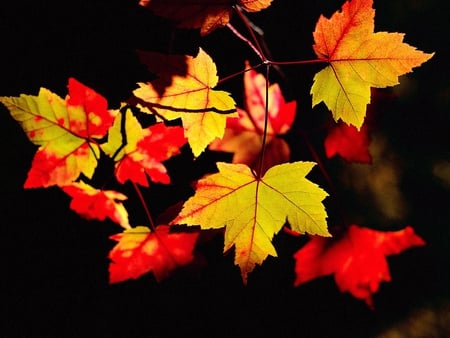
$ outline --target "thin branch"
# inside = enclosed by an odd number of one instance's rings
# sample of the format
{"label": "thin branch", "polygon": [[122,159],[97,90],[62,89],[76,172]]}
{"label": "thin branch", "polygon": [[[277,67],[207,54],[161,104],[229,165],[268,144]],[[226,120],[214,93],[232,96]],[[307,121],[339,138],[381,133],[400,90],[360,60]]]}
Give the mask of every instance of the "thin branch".
{"label": "thin branch", "polygon": [[265,94],[265,110],[264,125],[262,141],[262,147],[259,160],[259,167],[256,169],[258,170],[257,175],[258,178],[261,178],[263,173],[263,166],[265,153],[267,134],[269,115],[268,109],[269,103],[268,105],[269,95],[269,76],[271,64],[267,62],[266,67],[266,73]]}
{"label": "thin branch", "polygon": [[253,43],[252,43],[247,39],[243,40],[245,41],[247,40],[249,44],[252,48],[253,49],[257,51],[257,54],[261,59],[263,63],[267,63],[269,61],[265,55],[255,34],[252,25],[248,19],[242,12],[239,6],[234,6],[235,11],[238,15],[246,27],[250,34],[253,41]]}
{"label": "thin branch", "polygon": [[261,53],[250,40],[245,37],[235,28],[229,23],[228,22],[227,26],[233,33],[235,35],[240,39],[246,43],[258,56],[263,62],[265,59],[264,55],[261,54]]}
{"label": "thin branch", "polygon": [[156,231],[156,228],[147,205],[141,191],[139,187],[136,183],[132,181],[132,184],[144,209],[149,225],[152,230],[152,231]]}

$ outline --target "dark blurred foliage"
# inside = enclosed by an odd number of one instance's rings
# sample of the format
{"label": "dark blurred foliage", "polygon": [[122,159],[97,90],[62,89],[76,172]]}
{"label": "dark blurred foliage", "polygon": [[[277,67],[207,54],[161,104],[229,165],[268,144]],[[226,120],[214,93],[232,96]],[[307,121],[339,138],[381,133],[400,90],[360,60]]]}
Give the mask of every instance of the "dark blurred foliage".
{"label": "dark blurred foliage", "polygon": [[[69,198],[57,189],[22,190],[35,148],[4,108],[0,108],[0,143],[2,147],[0,185],[0,219],[2,276],[1,295],[3,311],[1,332],[3,337],[334,337],[418,337],[448,337],[450,189],[449,185],[450,139],[450,85],[448,74],[450,55],[449,4],[442,0],[375,1],[377,31],[405,32],[405,41],[426,52],[437,52],[433,59],[401,79],[400,86],[376,91],[370,110],[375,111],[377,130],[373,135],[377,163],[374,170],[360,165],[348,165],[339,159],[325,160],[323,148],[324,126],[330,122],[330,114],[323,105],[311,110],[310,85],[318,66],[291,66],[272,70],[271,80],[281,84],[287,100],[297,100],[299,109],[294,129],[300,128],[307,139],[295,131],[287,135],[293,151],[293,160],[314,160],[306,141],[312,145],[333,180],[339,204],[328,199],[331,226],[342,225],[340,214],[344,213],[350,222],[386,230],[411,225],[428,243],[427,248],[417,248],[389,258],[393,281],[383,284],[375,299],[375,311],[368,310],[364,303],[338,291],[332,277],[323,278],[293,289],[294,272],[292,255],[306,240],[281,233],[273,239],[280,258],[270,258],[250,275],[248,286],[243,287],[232,253],[222,256],[222,236],[214,235],[198,249],[209,264],[195,269],[184,269],[158,285],[150,274],[137,280],[111,286],[107,282],[108,252],[114,244],[108,236],[121,230],[111,223],[85,222],[68,209]],[[173,30],[168,22],[155,16],[131,1],[91,1],[50,3],[45,1],[9,1],[0,7],[0,95],[36,94],[41,85],[64,97],[68,77],[72,76],[103,94],[114,108],[129,97],[136,83],[151,78],[133,51],[139,49],[194,54],[200,45],[215,59],[220,77],[242,70],[246,58],[254,65],[259,61],[249,48],[226,29],[218,30],[201,40],[196,31]],[[264,38],[275,61],[313,59],[312,32],[320,13],[329,16],[342,5],[341,1],[299,1],[275,0],[269,9],[249,16],[265,33]],[[167,163],[177,185],[166,187],[155,185],[147,195],[149,206],[156,215],[190,194],[189,182],[214,169],[214,162],[222,156],[208,153],[199,158],[191,171],[179,170],[191,156],[183,155]],[[232,91],[238,103],[242,100],[242,79],[238,77],[223,84],[222,89]],[[141,206],[134,202],[127,205],[134,223],[146,222]],[[319,169],[309,177],[327,190],[331,190]],[[245,33],[242,25],[235,16],[231,24]],[[137,201],[133,191],[124,186],[130,200]],[[373,177],[378,177],[381,183],[375,185]]]}

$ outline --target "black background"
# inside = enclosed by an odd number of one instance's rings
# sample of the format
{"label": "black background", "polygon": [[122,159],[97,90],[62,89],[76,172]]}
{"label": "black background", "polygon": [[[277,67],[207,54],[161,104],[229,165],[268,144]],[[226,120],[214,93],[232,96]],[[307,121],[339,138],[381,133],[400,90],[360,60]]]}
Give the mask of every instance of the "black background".
{"label": "black background", "polygon": [[[280,258],[269,258],[251,274],[248,286],[243,286],[231,253],[222,257],[222,238],[217,236],[200,248],[208,264],[195,270],[182,271],[158,284],[150,274],[137,280],[109,286],[107,254],[114,244],[107,236],[121,230],[112,223],[85,222],[68,209],[69,198],[56,188],[28,190],[22,189],[35,149],[4,108],[0,108],[0,139],[1,149],[0,202],[2,332],[2,337],[222,337],[373,337],[395,325],[407,330],[402,324],[417,313],[424,324],[425,336],[444,337],[443,319],[449,312],[449,189],[431,173],[435,161],[449,160],[449,111],[450,105],[448,4],[444,1],[391,1],[376,1],[376,31],[406,32],[405,41],[427,52],[436,51],[435,57],[408,76],[415,83],[414,88],[403,97],[389,101],[380,124],[401,161],[405,174],[401,185],[411,211],[398,227],[410,224],[428,243],[427,248],[414,248],[389,259],[393,281],[382,284],[379,293],[375,295],[375,312],[368,309],[364,303],[338,291],[332,277],[326,277],[297,288],[293,288],[294,272],[292,255],[303,240],[281,233],[273,239]],[[135,49],[184,51],[192,54],[200,44],[212,56],[218,66],[220,77],[242,69],[246,57],[256,64],[257,60],[246,46],[224,28],[201,40],[196,32],[172,31],[167,23],[132,2],[92,1],[50,3],[26,2],[2,4],[0,11],[0,96],[36,95],[40,86],[65,97],[68,77],[72,76],[105,96],[113,109],[128,98],[137,81],[146,81],[150,76],[134,54]],[[320,14],[330,15],[342,5],[340,1],[306,2],[275,0],[269,10],[249,16],[265,31],[265,39],[275,60],[313,59],[312,32]],[[288,100],[295,99],[299,102],[298,123],[306,130],[329,114],[322,106],[312,110],[309,92],[316,66],[293,66],[282,68],[286,78],[273,71],[273,80],[281,83]],[[149,206],[156,214],[187,192],[155,186],[149,196]],[[191,173],[180,174],[177,160],[170,162],[168,167],[181,185],[200,175],[211,158],[203,156]],[[298,138],[289,135],[295,159],[310,159]],[[239,76],[221,88],[232,91],[239,103],[242,86]],[[141,222],[142,210],[138,204],[129,206],[134,222]],[[233,18],[233,24],[243,31],[239,21]],[[374,226],[376,219],[367,219],[367,224]],[[339,168],[339,161],[330,161]],[[415,336],[410,332],[403,337]]]}

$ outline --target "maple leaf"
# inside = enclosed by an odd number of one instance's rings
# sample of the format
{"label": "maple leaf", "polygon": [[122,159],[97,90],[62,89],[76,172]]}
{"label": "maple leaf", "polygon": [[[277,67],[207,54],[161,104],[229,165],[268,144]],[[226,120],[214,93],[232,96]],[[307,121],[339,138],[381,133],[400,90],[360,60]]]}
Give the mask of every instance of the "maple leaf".
{"label": "maple leaf", "polygon": [[[157,115],[169,120],[181,118],[187,139],[195,156],[199,156],[209,144],[216,138],[222,138],[225,129],[227,116],[237,116],[234,101],[227,92],[213,90],[218,81],[216,66],[209,55],[201,49],[196,57],[186,56],[169,55],[152,52],[141,52],[141,59],[151,71],[156,73],[160,78],[148,83],[138,83],[139,88],[133,91],[135,96],[144,101],[144,105],[156,111]],[[180,69],[186,69],[184,74],[180,73]]]}
{"label": "maple leaf", "polygon": [[[228,118],[225,133],[221,140],[217,139],[208,146],[210,150],[230,152],[234,153],[232,162],[245,164],[258,171],[257,165],[259,164],[257,160],[261,151],[265,120],[266,106],[266,80],[264,76],[253,70],[248,70],[244,76],[245,109],[237,108],[239,118]],[[268,95],[267,99],[268,105],[268,119],[266,139],[266,147],[263,168],[263,172],[275,165],[283,163],[288,161],[290,157],[290,149],[288,144],[278,136],[286,133],[290,128],[295,118],[296,110],[296,100],[286,103],[278,84],[271,84],[268,89]],[[250,67],[246,62],[246,69]]]}
{"label": "maple leaf", "polygon": [[76,180],[82,172],[86,177],[91,178],[97,165],[97,160],[100,154],[98,145],[95,140],[103,137],[112,123],[117,112],[107,109],[107,101],[99,94],[70,77],[68,85],[68,95],[64,100],[55,94],[42,87],[37,96],[26,95],[22,94],[18,97],[0,97],[0,101],[8,108],[13,118],[19,122],[31,142],[40,146],[35,155],[24,186],[26,188],[47,187],[53,185],[65,186]]}
{"label": "maple leaf", "polygon": [[115,247],[110,251],[109,256],[111,260],[109,268],[109,279],[110,283],[115,283],[124,281],[128,279],[136,279],[144,274],[152,271],[157,281],[160,281],[168,276],[171,271],[177,268],[191,263],[194,257],[193,250],[199,233],[187,233],[175,232],[171,233],[168,225],[159,225],[152,233],[148,227],[140,226],[126,230],[122,233],[111,236],[111,239],[118,241]]}
{"label": "maple leaf", "polygon": [[342,12],[335,12],[330,19],[320,16],[313,34],[315,43],[313,47],[317,56],[329,65],[316,74],[311,90],[313,107],[323,101],[331,111],[335,120],[342,119],[345,123],[353,125],[359,129],[362,125],[365,117],[367,104],[370,103],[370,87],[381,88],[398,84],[398,77],[409,72],[414,68],[431,58],[434,54],[424,53],[403,42],[404,34],[381,32],[374,33],[374,19],[375,11],[372,7],[373,0],[352,0],[345,3],[342,7]]}
{"label": "maple leaf", "polygon": [[62,187],[63,191],[72,197],[70,208],[86,219],[97,219],[103,221],[108,217],[113,221],[125,228],[130,228],[128,217],[128,213],[122,203],[127,197],[121,193],[110,190],[98,190],[83,182],[75,182],[67,186]]}
{"label": "maple leaf", "polygon": [[200,28],[200,32],[203,36],[210,33],[216,29],[225,26],[230,20],[232,14],[233,6],[236,4],[248,12],[256,12],[266,8],[271,4],[272,0],[240,0],[236,1],[212,0],[188,0],[184,1],[174,0],[141,0],[139,4],[147,8],[156,14],[160,16],[168,18],[172,20],[181,28]]}
{"label": "maple leaf", "polygon": [[244,283],[247,282],[248,273],[252,271],[256,264],[262,264],[268,255],[277,256],[276,250],[271,242],[273,237],[288,221],[292,230],[301,233],[317,234],[323,236],[330,236],[327,229],[326,219],[327,215],[322,200],[328,195],[322,189],[305,178],[315,164],[311,162],[298,162],[281,164],[270,168],[263,177],[258,179],[248,166],[241,164],[233,164],[217,162],[219,172],[206,177],[198,181],[195,193],[183,206],[182,212],[171,223],[176,224],[199,225],[202,229],[221,228],[225,226],[225,235],[224,252],[235,246],[235,264],[239,265]]}
{"label": "maple leaf", "polygon": [[[128,108],[124,114],[117,115],[113,125],[108,134],[108,141],[102,145],[102,150],[116,161],[116,169],[115,174],[118,182],[123,183],[130,180],[148,188],[149,184],[146,175],[150,177],[153,182],[166,184],[170,183],[170,178],[165,167],[162,162],[175,155],[180,153],[180,149],[187,141],[184,135],[183,128],[175,126],[170,128],[162,123],[157,123],[145,129],[142,128],[139,122]],[[123,119],[125,119],[125,127],[126,141],[125,146],[122,134],[122,129]]]}
{"label": "maple leaf", "polygon": [[371,163],[372,159],[369,150],[369,146],[370,140],[365,123],[359,131],[354,126],[350,126],[343,123],[338,123],[329,131],[324,143],[327,158],[330,158],[338,154],[347,161],[361,163]]}
{"label": "maple leaf", "polygon": [[364,300],[369,307],[373,307],[372,295],[378,291],[380,282],[391,280],[389,269],[385,256],[397,254],[411,247],[425,245],[423,239],[416,235],[412,227],[408,226],[398,231],[378,231],[353,225],[351,225],[343,237],[336,239],[314,237],[303,247],[294,254],[296,278],[294,284],[297,286],[319,277],[334,274],[335,280],[341,292],[350,292],[354,297]]}

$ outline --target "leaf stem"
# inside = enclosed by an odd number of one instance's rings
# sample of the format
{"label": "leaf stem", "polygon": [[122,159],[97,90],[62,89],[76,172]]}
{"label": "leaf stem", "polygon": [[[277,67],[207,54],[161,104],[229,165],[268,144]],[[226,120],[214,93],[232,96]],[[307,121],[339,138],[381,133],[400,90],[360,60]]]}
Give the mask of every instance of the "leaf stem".
{"label": "leaf stem", "polygon": [[262,141],[262,146],[259,160],[259,164],[257,170],[257,178],[259,179],[264,175],[263,168],[266,144],[268,125],[269,115],[268,109],[269,91],[269,76],[271,64],[267,62],[266,65],[266,69],[265,96],[265,100],[264,125]]}
{"label": "leaf stem", "polygon": [[264,65],[264,63],[262,62],[254,66],[250,66],[250,67],[232,74],[227,76],[220,79],[219,80],[217,84],[218,85],[221,83],[231,79],[244,73],[258,68]]}
{"label": "leaf stem", "polygon": [[299,65],[308,64],[325,63],[329,63],[328,59],[323,59],[317,58],[319,59],[304,60],[284,61],[268,61],[273,65]]}
{"label": "leaf stem", "polygon": [[143,207],[150,227],[153,230],[151,231],[156,231],[156,228],[147,205],[141,191],[139,187],[136,183],[132,181],[133,188],[134,188]]}
{"label": "leaf stem", "polygon": [[244,37],[236,30],[232,30],[233,33],[249,45],[261,59],[263,63],[266,63],[268,60],[262,49],[251,25],[248,19],[244,14],[240,8],[239,6],[234,6],[235,11],[242,21],[246,27],[250,34],[253,41],[253,42]]}
{"label": "leaf stem", "polygon": [[258,50],[252,42],[245,37],[235,28],[229,23],[228,22],[227,26],[233,33],[235,35],[240,39],[246,43],[258,56],[263,62],[265,59],[264,55]]}

